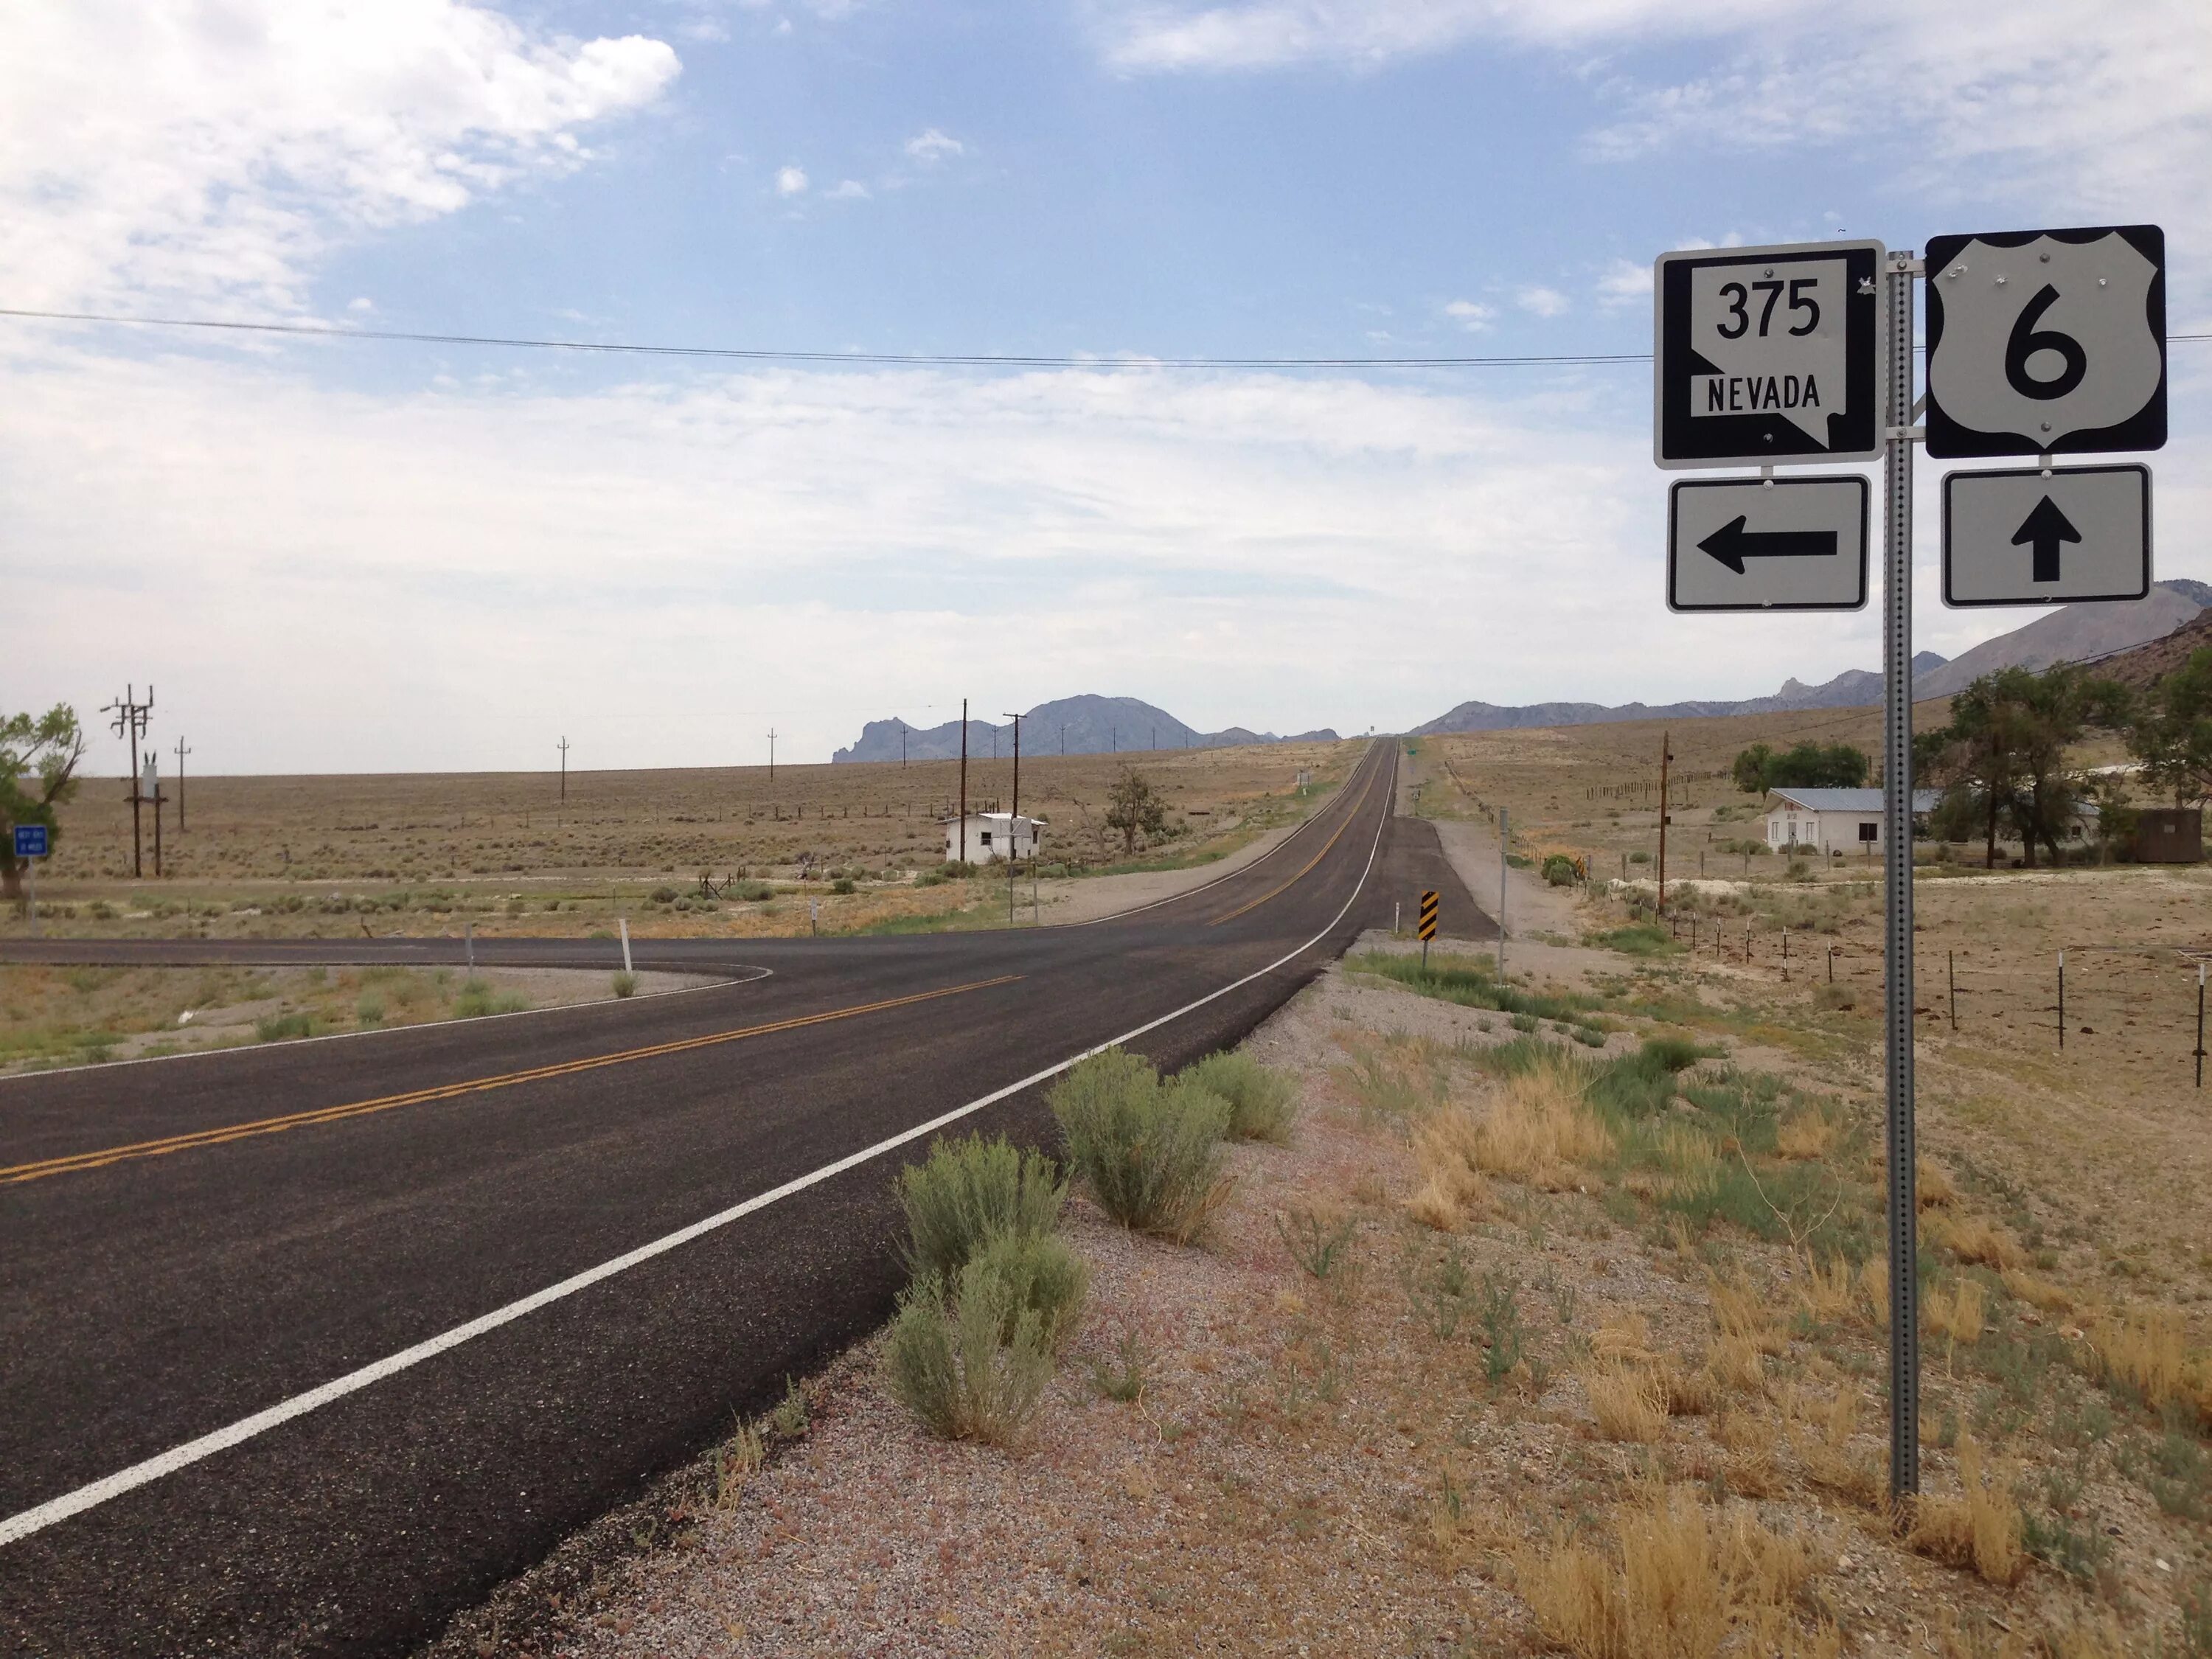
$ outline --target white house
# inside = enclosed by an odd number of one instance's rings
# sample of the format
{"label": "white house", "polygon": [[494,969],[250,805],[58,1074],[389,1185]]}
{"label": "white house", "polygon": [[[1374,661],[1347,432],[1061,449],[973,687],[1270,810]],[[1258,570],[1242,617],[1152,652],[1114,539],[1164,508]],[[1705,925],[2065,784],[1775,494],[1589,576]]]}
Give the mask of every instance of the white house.
{"label": "white house", "polygon": [[[1881,848],[1884,792],[1879,788],[1774,789],[1775,803],[1765,817],[1765,841],[1776,852],[1791,847],[1816,849],[1820,853],[1871,853]],[[1912,811],[1916,823],[1934,809],[1940,796],[1935,790],[1913,791]]]}
{"label": "white house", "polygon": [[[1004,812],[971,812],[965,820],[964,855],[970,863],[983,864],[1009,857],[1025,859],[1035,856],[1040,848],[1047,820]],[[945,834],[945,859],[951,861],[963,857],[963,820],[956,816],[941,820]]]}

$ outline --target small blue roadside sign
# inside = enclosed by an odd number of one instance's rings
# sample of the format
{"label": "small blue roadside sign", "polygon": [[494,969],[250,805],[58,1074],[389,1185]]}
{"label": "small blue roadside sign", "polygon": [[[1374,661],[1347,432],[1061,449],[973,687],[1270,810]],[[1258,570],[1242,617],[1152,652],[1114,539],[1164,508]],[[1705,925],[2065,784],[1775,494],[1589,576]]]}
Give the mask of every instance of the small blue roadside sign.
{"label": "small blue roadside sign", "polygon": [[18,824],[14,827],[14,853],[17,859],[43,858],[49,855],[50,841],[48,826],[37,824]]}

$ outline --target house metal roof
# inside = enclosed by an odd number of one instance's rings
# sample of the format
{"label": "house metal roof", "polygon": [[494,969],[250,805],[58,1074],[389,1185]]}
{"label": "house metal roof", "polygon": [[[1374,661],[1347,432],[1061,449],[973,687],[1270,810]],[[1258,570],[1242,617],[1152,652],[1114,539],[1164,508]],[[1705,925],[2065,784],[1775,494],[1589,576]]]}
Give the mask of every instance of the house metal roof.
{"label": "house metal roof", "polygon": [[[1879,788],[1824,788],[1776,789],[1772,792],[1783,802],[1802,811],[1869,813],[1878,813],[1883,810],[1883,791]],[[1935,809],[1941,793],[1931,789],[1917,789],[1913,792],[1912,811],[1923,814]]]}

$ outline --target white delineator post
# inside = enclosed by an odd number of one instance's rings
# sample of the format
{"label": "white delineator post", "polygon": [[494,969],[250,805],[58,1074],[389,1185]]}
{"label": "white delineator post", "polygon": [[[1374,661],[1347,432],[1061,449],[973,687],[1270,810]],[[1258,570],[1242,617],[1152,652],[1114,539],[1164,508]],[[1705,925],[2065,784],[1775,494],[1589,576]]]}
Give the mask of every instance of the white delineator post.
{"label": "white delineator post", "polygon": [[624,974],[634,973],[631,946],[626,918],[617,918]]}
{"label": "white delineator post", "polygon": [[1498,936],[1497,978],[1502,982],[1506,977],[1506,912],[1509,831],[1508,809],[1502,805],[1498,808],[1498,823],[1500,839],[1500,895],[1498,916]]}
{"label": "white delineator post", "polygon": [[1911,250],[1893,250],[1887,257],[1887,309],[1883,619],[1884,671],[1883,770],[1886,899],[1885,939],[1886,1139],[1890,1306],[1891,1491],[1894,1499],[1918,1492],[1918,1361],[1913,1030],[1914,983],[1912,916],[1911,639],[1914,279],[1923,268]]}

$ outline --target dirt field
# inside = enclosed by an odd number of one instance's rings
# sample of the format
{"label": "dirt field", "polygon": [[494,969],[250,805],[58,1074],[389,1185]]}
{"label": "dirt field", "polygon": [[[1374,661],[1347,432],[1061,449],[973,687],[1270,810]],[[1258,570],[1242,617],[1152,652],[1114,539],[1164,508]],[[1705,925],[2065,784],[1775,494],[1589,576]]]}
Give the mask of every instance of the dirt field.
{"label": "dirt field", "polygon": [[[573,969],[483,968],[471,975],[449,968],[164,968],[11,966],[0,969],[0,1073],[121,1060],[562,1006],[616,996],[613,975]],[[629,978],[631,994],[648,995],[714,981],[683,975],[642,972]]]}
{"label": "dirt field", "polygon": [[[958,797],[957,763],[778,767],[771,786],[767,768],[571,774],[564,807],[556,778],[535,775],[187,779],[185,830],[166,808],[162,878],[154,879],[149,827],[144,881],[130,880],[131,817],[119,782],[92,778],[63,816],[64,836],[39,884],[48,930],[77,937],[187,934],[261,937],[455,931],[465,916],[482,933],[583,933],[611,927],[618,913],[640,933],[757,934],[988,924],[1005,906],[1002,882],[915,879],[943,860],[939,817]],[[1309,812],[1340,782],[1364,745],[1352,742],[1109,756],[1024,757],[1021,806],[1048,819],[1045,878],[1181,867],[1217,860]],[[1167,798],[1169,836],[1130,860],[1103,822],[1108,791],[1125,765],[1138,768]],[[985,757],[969,764],[970,810],[1011,801],[1012,763]],[[707,873],[741,886],[708,901],[698,886]],[[0,937],[20,936],[27,922],[0,914]]]}

